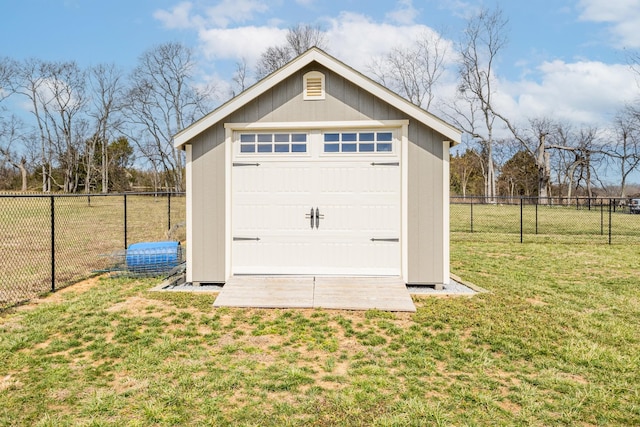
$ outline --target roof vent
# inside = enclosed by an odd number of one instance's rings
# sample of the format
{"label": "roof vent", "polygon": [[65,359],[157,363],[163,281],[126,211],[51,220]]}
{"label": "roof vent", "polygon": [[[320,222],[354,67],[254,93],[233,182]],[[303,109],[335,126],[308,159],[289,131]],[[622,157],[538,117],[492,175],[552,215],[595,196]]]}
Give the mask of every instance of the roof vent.
{"label": "roof vent", "polygon": [[325,89],[324,85],[325,79],[323,74],[316,71],[312,71],[304,75],[304,100],[321,100],[325,99]]}

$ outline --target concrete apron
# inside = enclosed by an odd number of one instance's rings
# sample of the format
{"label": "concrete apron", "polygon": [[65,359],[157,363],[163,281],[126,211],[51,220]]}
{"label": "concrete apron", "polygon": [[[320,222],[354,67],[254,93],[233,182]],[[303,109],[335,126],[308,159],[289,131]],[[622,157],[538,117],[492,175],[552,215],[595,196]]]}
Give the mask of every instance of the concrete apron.
{"label": "concrete apron", "polygon": [[415,312],[416,308],[406,286],[398,277],[344,277],[322,276],[234,276],[225,283],[214,303],[217,307],[295,308],[315,308],[361,310],[376,309],[386,311],[398,311]]}

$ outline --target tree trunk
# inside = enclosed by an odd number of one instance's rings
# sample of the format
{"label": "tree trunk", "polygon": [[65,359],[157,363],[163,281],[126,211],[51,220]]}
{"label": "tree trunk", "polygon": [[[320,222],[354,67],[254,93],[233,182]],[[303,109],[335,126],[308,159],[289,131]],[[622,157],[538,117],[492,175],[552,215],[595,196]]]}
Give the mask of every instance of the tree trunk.
{"label": "tree trunk", "polygon": [[488,149],[487,170],[487,181],[486,183],[487,187],[487,191],[486,195],[491,203],[495,203],[496,199],[496,186],[495,171],[495,167],[493,159],[492,148],[490,145]]}
{"label": "tree trunk", "polygon": [[107,144],[106,140],[103,140],[102,145],[102,193],[108,193],[108,168],[109,170]]}
{"label": "tree trunk", "polygon": [[22,183],[21,187],[21,191],[24,192],[27,190],[27,178],[28,176],[26,166],[26,159],[22,158],[20,162],[17,165],[18,169],[20,170]]}

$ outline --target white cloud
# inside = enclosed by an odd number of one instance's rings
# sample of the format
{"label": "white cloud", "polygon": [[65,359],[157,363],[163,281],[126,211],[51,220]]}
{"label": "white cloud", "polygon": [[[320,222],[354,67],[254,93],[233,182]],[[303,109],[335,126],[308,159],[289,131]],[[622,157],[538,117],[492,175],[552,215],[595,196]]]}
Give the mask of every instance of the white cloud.
{"label": "white cloud", "polygon": [[583,11],[580,15],[580,20],[610,24],[614,43],[619,46],[632,48],[636,48],[640,47],[640,18],[640,0],[579,0],[579,8]]}
{"label": "white cloud", "polygon": [[[372,58],[383,55],[396,46],[408,46],[421,37],[437,34],[427,26],[416,24],[404,25],[377,22],[366,16],[356,13],[344,12],[333,18],[325,18],[327,33],[328,51],[349,65],[361,71],[366,71],[366,67],[372,62]],[[181,4],[172,10],[174,19],[168,21],[163,13],[155,16],[167,24],[172,22],[173,28],[184,28],[178,24],[192,22],[197,24],[200,49],[209,60],[236,60],[245,59],[252,68],[267,47],[285,43],[287,30],[274,25],[222,27],[210,19],[203,20],[197,15],[186,16],[182,11],[191,10],[189,5]],[[211,9],[206,14],[211,15]]]}
{"label": "white cloud", "polygon": [[161,21],[166,28],[171,29],[186,29],[193,28],[202,29],[203,27],[210,26],[225,28],[234,23],[243,23],[253,20],[257,14],[265,13],[269,10],[269,6],[263,1],[259,0],[223,0],[214,6],[206,8],[203,12],[204,16],[193,13],[194,7],[193,2],[181,2],[168,11],[166,10],[157,10],[153,15],[157,20]]}
{"label": "white cloud", "polygon": [[449,10],[455,17],[466,19],[475,14],[481,9],[481,6],[472,2],[463,0],[431,0],[437,3],[439,8]]}
{"label": "white cloud", "polygon": [[398,3],[397,8],[386,15],[389,20],[398,24],[403,25],[410,25],[415,22],[415,18],[419,15],[419,11],[413,6],[412,0],[399,0]]}
{"label": "white cloud", "polygon": [[269,8],[265,1],[255,0],[222,0],[220,3],[207,9],[206,14],[210,22],[219,27],[226,27],[233,23],[239,23],[248,22],[254,19],[255,15],[267,12]]}
{"label": "white cloud", "polygon": [[499,108],[503,111],[509,111],[518,116],[517,120],[523,121],[531,118],[548,117],[579,124],[600,125],[605,123],[627,102],[634,100],[638,95],[638,88],[633,74],[627,65],[585,61],[570,63],[557,60],[543,63],[538,67],[541,77],[538,82],[527,80],[516,82],[502,82],[501,87],[503,94],[499,99],[500,104]]}
{"label": "white cloud", "polygon": [[284,43],[287,30],[271,27],[267,27],[245,26],[247,27],[227,28],[220,28],[204,29],[199,32],[199,36],[202,46],[201,48],[208,59],[229,59],[236,60],[245,59],[252,66],[256,63],[261,54],[267,47]]}
{"label": "white cloud", "polygon": [[158,20],[161,21],[165,28],[172,29],[184,29],[192,27],[193,22],[191,17],[192,3],[188,2],[181,2],[169,11],[163,10],[158,10],[154,12],[153,17]]}
{"label": "white cloud", "polygon": [[396,46],[408,46],[424,35],[434,32],[429,27],[417,24],[407,25],[398,25],[387,23],[379,23],[361,14],[343,12],[336,18],[329,19],[328,23],[327,38],[330,53],[356,69],[364,72],[368,65],[372,62],[372,58],[383,55]]}

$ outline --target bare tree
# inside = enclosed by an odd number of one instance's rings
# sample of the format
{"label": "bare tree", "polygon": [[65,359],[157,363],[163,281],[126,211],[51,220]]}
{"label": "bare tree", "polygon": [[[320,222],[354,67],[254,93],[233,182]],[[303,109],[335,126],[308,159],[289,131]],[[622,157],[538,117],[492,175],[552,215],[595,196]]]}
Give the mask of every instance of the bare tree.
{"label": "bare tree", "polygon": [[42,61],[35,59],[29,59],[18,65],[13,90],[27,99],[30,105],[30,113],[33,115],[37,129],[37,133],[40,144],[39,144],[41,172],[42,178],[42,190],[44,193],[51,191],[51,176],[53,151],[51,147],[51,140],[43,111],[43,104],[48,102],[47,96],[43,96],[45,83],[47,78],[46,64]]}
{"label": "bare tree", "polygon": [[286,36],[286,44],[267,48],[262,54],[256,67],[256,77],[260,79],[270,74],[283,66],[297,56],[303,53],[314,46],[322,49],[326,49],[326,36],[322,29],[318,26],[306,24],[300,24],[289,29]]}
{"label": "bare tree", "polygon": [[13,114],[9,119],[5,120],[0,117],[0,154],[5,161],[15,168],[19,170],[21,177],[21,191],[27,191],[27,180],[28,176],[26,155],[17,151],[14,146],[16,143],[24,147],[25,135],[24,123]]}
{"label": "bare tree", "polygon": [[233,90],[231,96],[234,97],[237,93],[241,93],[247,88],[249,76],[248,73],[248,65],[246,59],[242,58],[241,60],[236,62],[235,66],[235,70],[233,75],[232,80],[235,86],[235,90]]}
{"label": "bare tree", "polygon": [[9,58],[5,57],[0,59],[0,103],[7,98],[13,93],[14,89],[14,84],[18,69],[15,61]]}
{"label": "bare tree", "polygon": [[424,32],[412,47],[395,47],[383,58],[375,60],[368,66],[369,70],[381,84],[393,90],[413,103],[428,110],[434,98],[434,88],[445,70],[444,62],[447,51],[446,43],[439,34]]}
{"label": "bare tree", "polygon": [[631,107],[626,107],[618,113],[613,122],[613,140],[609,145],[607,152],[607,157],[615,162],[618,168],[620,175],[620,192],[619,196],[622,198],[626,197],[627,179],[632,172],[637,171],[640,164],[640,114]]}
{"label": "bare tree", "polygon": [[529,128],[522,131],[514,126],[510,121],[505,118],[501,117],[516,139],[521,145],[533,158],[537,172],[537,183],[538,197],[544,199],[550,196],[551,190],[551,161],[548,140],[548,136],[552,131],[555,125],[551,120],[546,118],[532,119],[529,122]]}
{"label": "bare tree", "polygon": [[259,80],[282,67],[294,58],[291,49],[287,46],[274,46],[272,47],[268,47],[266,51],[262,53],[260,58],[256,67],[256,75]]}
{"label": "bare tree", "polygon": [[143,54],[131,76],[131,87],[127,94],[128,101],[126,107],[128,120],[131,127],[130,138],[156,168],[160,168],[166,175],[168,185],[178,191],[184,191],[183,175],[184,167],[184,157],[182,152],[173,147],[173,135],[193,122],[208,111],[212,88],[197,88],[193,82],[194,64],[191,50],[180,43],[171,42],[154,47]]}
{"label": "bare tree", "polygon": [[548,136],[551,140],[548,149],[560,150],[570,154],[565,163],[565,171],[567,186],[567,191],[566,195],[567,199],[571,198],[575,189],[576,193],[583,183],[588,197],[593,197],[593,183],[597,176],[594,165],[599,163],[604,152],[598,144],[598,129],[594,127],[583,127],[576,131],[571,126],[564,124],[556,124],[552,133]]}
{"label": "bare tree", "polygon": [[116,115],[122,108],[124,90],[121,71],[113,64],[102,64],[91,68],[89,75],[89,81],[92,91],[92,108],[89,115],[92,119],[94,130],[91,137],[87,141],[85,153],[86,171],[85,192],[89,192],[91,188],[92,176],[92,169],[95,162],[95,147],[100,146],[100,166],[101,188],[102,193],[107,193],[109,186],[109,159],[108,144],[112,131],[120,126],[120,122],[116,119]]}
{"label": "bare tree", "polygon": [[312,47],[318,47],[322,49],[326,49],[326,35],[319,25],[299,24],[298,25],[289,29],[286,38],[288,45],[292,50],[294,55],[300,55]]}
{"label": "bare tree", "polygon": [[[75,191],[78,181],[78,160],[80,140],[84,138],[80,131],[84,125],[82,116],[86,104],[85,89],[85,74],[75,62],[45,62],[30,58],[18,66],[14,90],[29,101],[30,111],[34,117],[40,142],[40,156],[42,179],[42,192],[51,192],[53,182],[65,191]],[[64,182],[59,185],[52,176],[54,155],[56,155],[63,170]]]}
{"label": "bare tree", "polygon": [[496,198],[496,173],[494,161],[494,145],[495,141],[494,130],[495,121],[499,117],[494,104],[495,83],[494,66],[499,54],[506,45],[507,41],[506,33],[508,21],[503,16],[502,12],[499,8],[493,11],[483,9],[468,21],[459,49],[460,60],[459,71],[460,82],[458,90],[458,96],[452,106],[453,114],[449,115],[456,125],[469,134],[480,144],[485,166],[485,195],[492,201]]}
{"label": "bare tree", "polygon": [[51,62],[46,64],[46,79],[43,86],[42,103],[41,108],[44,113],[44,124],[50,139],[50,144],[54,147],[61,167],[63,171],[63,184],[57,184],[65,192],[75,192],[78,186],[79,179],[78,170],[81,147],[86,138],[87,124],[83,117],[87,103],[86,90],[86,73],[74,62]]}
{"label": "bare tree", "polygon": [[[0,105],[0,154],[3,160],[20,171],[22,179],[22,191],[25,191],[27,187],[27,179],[26,158],[17,154],[12,145],[22,138],[22,132],[23,124],[14,114],[5,119],[2,113],[5,111],[4,106]],[[0,103],[10,96],[14,91],[14,86],[17,70],[17,63],[9,58],[0,58]]]}
{"label": "bare tree", "polygon": [[637,51],[628,51],[627,54],[627,62],[633,71],[640,77],[640,50],[635,50]]}
{"label": "bare tree", "polygon": [[464,153],[455,155],[451,157],[450,162],[452,181],[456,186],[463,199],[466,199],[468,190],[471,189],[471,184],[479,175],[479,170],[481,170],[480,157],[478,154],[471,149],[467,149]]}

